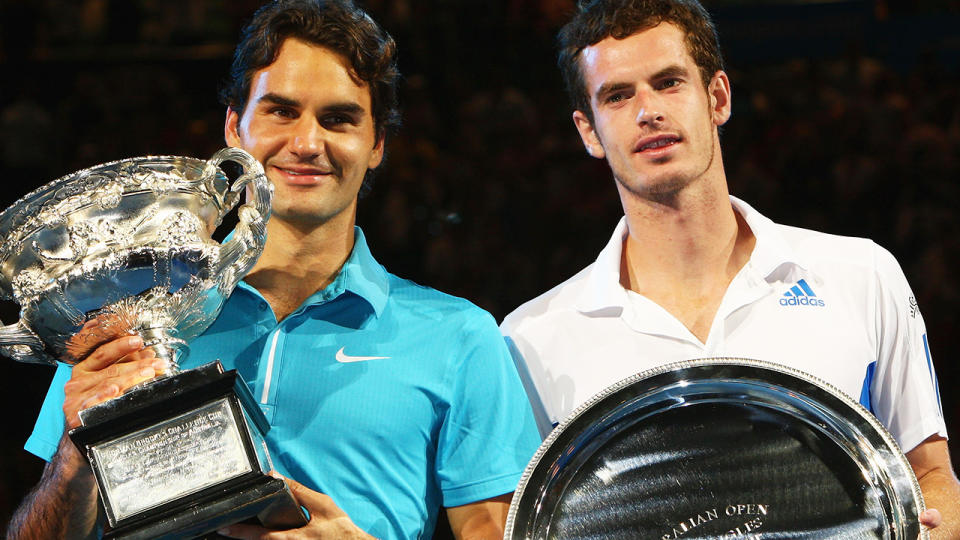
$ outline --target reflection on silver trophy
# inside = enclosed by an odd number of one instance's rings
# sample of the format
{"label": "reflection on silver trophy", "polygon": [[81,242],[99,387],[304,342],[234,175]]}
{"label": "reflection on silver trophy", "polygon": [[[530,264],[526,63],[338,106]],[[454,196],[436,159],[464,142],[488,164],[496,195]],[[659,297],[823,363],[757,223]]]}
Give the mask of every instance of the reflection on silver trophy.
{"label": "reflection on silver trophy", "polygon": [[929,538],[918,522],[925,505],[914,471],[892,437],[871,413],[834,387],[807,374],[776,363],[739,358],[708,358],[668,364],[624,379],[589,399],[553,430],[529,464],[513,497],[504,538],[510,540],[590,538],[598,539],[813,538],[912,540]]}
{"label": "reflection on silver trophy", "polygon": [[[272,468],[263,435],[270,428],[236,371],[225,372],[216,358],[194,359],[203,366],[182,372],[177,365],[188,353],[187,344],[213,323],[238,281],[253,267],[264,246],[273,190],[259,163],[245,151],[226,147],[207,161],[183,157],[138,157],[92,167],[54,181],[29,194],[0,214],[0,293],[22,306],[19,322],[0,328],[0,351],[16,360],[51,364],[80,362],[101,344],[124,335],[139,334],[169,366],[165,374],[104,403],[80,412],[81,426],[69,432],[72,440],[89,460],[99,486],[101,503],[108,521],[107,538],[192,537],[250,518],[269,526],[296,526],[304,519],[286,484],[265,474]],[[226,214],[238,203],[245,189],[253,197],[238,209],[238,225],[222,245],[211,236]],[[221,166],[230,162],[242,172],[232,184]]]}
{"label": "reflection on silver trophy", "polygon": [[[75,364],[100,343],[127,333],[138,333],[163,357],[171,359],[171,373],[178,372],[174,352],[184,348],[184,342],[200,334],[217,316],[225,298],[260,256],[265,239],[265,223],[269,216],[272,190],[258,163],[242,150],[227,148],[206,161],[181,157],[143,157],[103,164],[63,177],[34,191],[0,214],[0,234],[4,239],[0,253],[0,295],[14,299],[22,308],[20,321],[0,329],[0,351],[19,361],[50,363],[60,360]],[[220,246],[211,235],[226,213],[236,205],[246,185],[252,186],[253,201],[239,209],[239,223],[230,241]],[[239,164],[246,172],[231,186],[218,166],[227,160]]]}

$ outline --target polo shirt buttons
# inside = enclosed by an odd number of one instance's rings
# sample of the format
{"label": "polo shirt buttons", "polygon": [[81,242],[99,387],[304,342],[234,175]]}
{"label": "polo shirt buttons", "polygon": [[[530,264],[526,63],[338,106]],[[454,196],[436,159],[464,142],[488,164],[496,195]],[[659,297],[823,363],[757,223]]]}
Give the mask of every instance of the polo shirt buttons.
{"label": "polo shirt buttons", "polygon": [[259,307],[261,310],[265,310],[268,308],[268,304],[264,301],[263,300],[259,301]]}

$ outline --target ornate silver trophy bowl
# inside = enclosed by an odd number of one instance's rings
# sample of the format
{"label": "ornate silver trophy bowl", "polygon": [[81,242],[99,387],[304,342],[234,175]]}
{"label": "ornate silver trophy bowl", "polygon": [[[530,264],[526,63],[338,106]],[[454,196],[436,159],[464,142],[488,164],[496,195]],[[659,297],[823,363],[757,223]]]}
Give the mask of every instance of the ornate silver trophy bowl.
{"label": "ornate silver trophy bowl", "polygon": [[[98,484],[100,501],[107,520],[106,538],[190,538],[245,519],[257,519],[264,525],[286,529],[304,523],[304,515],[284,482],[265,474],[272,469],[265,440],[269,424],[235,370],[225,371],[216,357],[197,368],[181,371],[178,365],[188,351],[187,343],[210,326],[240,279],[251,269],[263,250],[273,190],[259,163],[243,150],[226,147],[207,161],[185,157],[139,157],[99,165],[62,177],[23,197],[0,215],[0,295],[13,299],[22,307],[19,322],[0,328],[0,352],[24,362],[77,364],[102,343],[127,334],[139,334],[170,366],[163,375],[79,413],[81,426],[70,431],[70,438],[88,459]],[[215,241],[212,235],[226,214],[238,203],[245,189],[252,199],[238,209],[238,223],[225,244]],[[230,162],[241,171],[232,184],[222,167]]]}
{"label": "ornate silver trophy bowl", "polygon": [[[265,240],[265,222],[269,218],[272,189],[258,162],[241,149],[225,148],[208,160],[171,156],[134,158],[103,164],[62,177],[23,197],[0,215],[0,295],[21,305],[19,322],[0,328],[0,351],[18,361],[54,364],[58,360],[75,364],[105,340],[137,332],[161,356],[170,360],[170,374],[178,372],[176,352],[184,350],[184,343],[204,331],[216,317],[226,297],[259,257]],[[222,245],[212,239],[212,233],[249,184],[254,200],[238,209],[239,222],[230,240]],[[225,162],[236,162],[245,172],[231,185],[219,166]]]}

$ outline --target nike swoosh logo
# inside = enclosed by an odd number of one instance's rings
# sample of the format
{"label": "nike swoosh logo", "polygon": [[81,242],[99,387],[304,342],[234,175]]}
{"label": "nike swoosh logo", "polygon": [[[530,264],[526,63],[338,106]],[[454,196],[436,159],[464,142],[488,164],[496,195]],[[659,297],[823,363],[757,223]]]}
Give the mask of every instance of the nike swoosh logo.
{"label": "nike swoosh logo", "polygon": [[377,356],[351,356],[344,353],[344,346],[336,352],[336,361],[342,363],[347,363],[364,361],[382,359],[388,359],[391,357]]}

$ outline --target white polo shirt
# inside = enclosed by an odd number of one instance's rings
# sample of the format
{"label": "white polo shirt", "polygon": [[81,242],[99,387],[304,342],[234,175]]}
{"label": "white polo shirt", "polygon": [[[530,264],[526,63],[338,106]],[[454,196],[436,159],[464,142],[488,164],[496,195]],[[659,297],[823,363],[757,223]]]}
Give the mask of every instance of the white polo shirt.
{"label": "white polo shirt", "polygon": [[621,220],[612,237],[595,262],[565,282],[518,308],[504,319],[501,329],[511,346],[544,434],[593,395],[629,376],[670,362],[710,357],[743,357],[784,364],[829,382],[871,410],[889,430],[905,452],[935,433],[947,437],[924,322],[901,268],[891,254],[868,239],[842,237],[776,224],[733,196],[733,208],[742,215],[757,239],[752,255],[727,289],[704,344],[664,308],[620,285],[620,263],[623,244],[628,232],[625,218]]}

